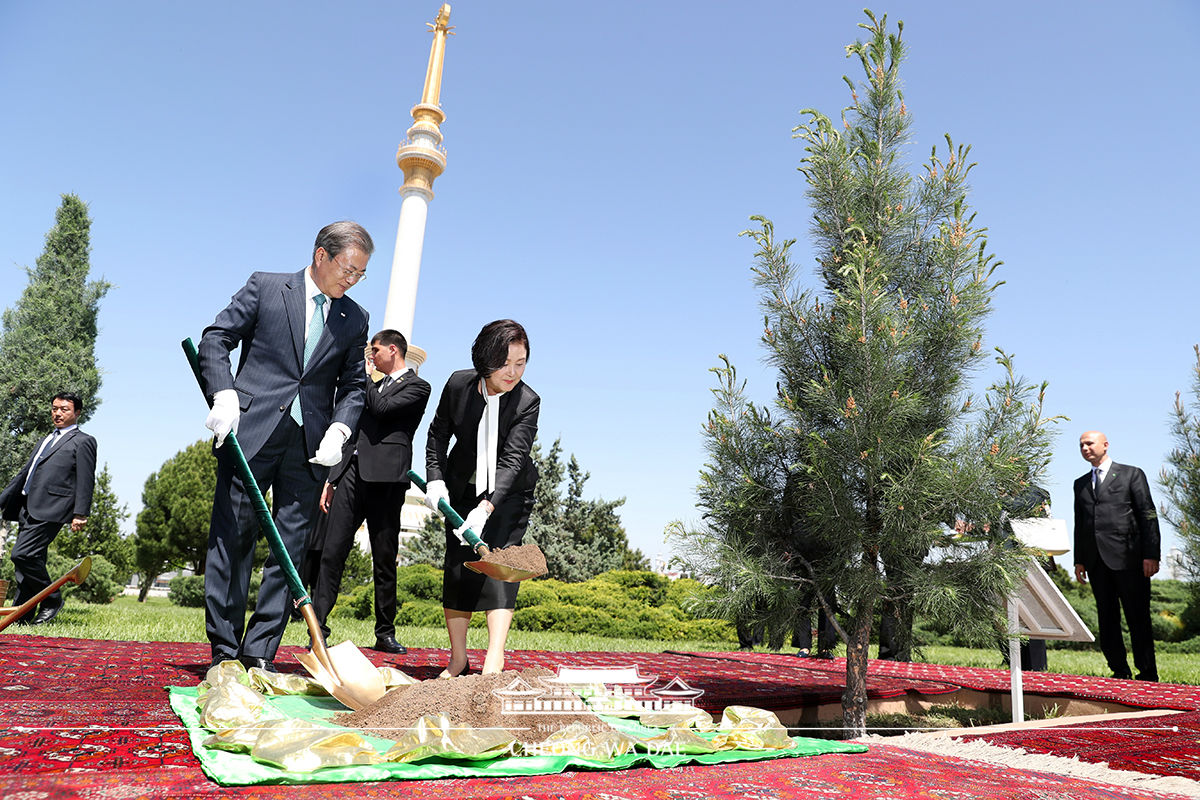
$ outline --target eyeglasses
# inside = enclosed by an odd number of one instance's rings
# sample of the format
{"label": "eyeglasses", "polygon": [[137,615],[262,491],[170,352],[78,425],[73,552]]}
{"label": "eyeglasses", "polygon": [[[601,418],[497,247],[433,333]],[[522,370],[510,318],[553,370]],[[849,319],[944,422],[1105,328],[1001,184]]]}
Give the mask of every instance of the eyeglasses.
{"label": "eyeglasses", "polygon": [[337,261],[336,258],[331,258],[333,265],[337,267],[341,278],[350,281],[353,285],[366,279],[366,271],[357,271],[351,266],[344,266]]}
{"label": "eyeglasses", "polygon": [[349,267],[343,267],[339,266],[339,272],[340,276],[354,284],[356,284],[366,279],[366,271],[356,271]]}

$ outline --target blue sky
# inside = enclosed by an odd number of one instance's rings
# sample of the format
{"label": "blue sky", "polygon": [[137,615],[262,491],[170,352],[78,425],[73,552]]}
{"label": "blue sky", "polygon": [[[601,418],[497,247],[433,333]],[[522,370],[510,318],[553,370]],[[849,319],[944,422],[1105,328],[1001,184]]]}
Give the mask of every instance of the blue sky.
{"label": "blue sky", "polygon": [[[809,263],[801,145],[790,137],[806,106],[834,115],[848,102],[842,74],[858,78],[842,47],[860,36],[861,2],[491,2],[455,1],[442,96],[448,165],[430,209],[413,337],[431,356],[422,373],[438,390],[450,372],[469,365],[469,345],[481,324],[501,316],[522,320],[532,339],[527,380],[542,396],[541,441],[557,438],[591,473],[591,495],[627,499],[622,516],[634,545],[655,556],[670,520],[697,521],[694,490],[704,455],[700,429],[711,402],[711,368],[727,353],[759,399],[768,399],[774,382],[760,362],[761,317],[749,279],[752,244],[737,236],[753,213],[768,216]],[[0,134],[0,307],[16,302],[64,191],[81,195],[94,216],[92,268],[115,284],[101,310],[102,405],[89,425],[122,499],[136,512],[145,477],[203,433],[204,408],[177,342],[201,332],[252,270],[295,271],[308,263],[313,235],[326,222],[351,217],[368,227],[379,245],[365,281],[351,293],[381,324],[400,199],[395,153],[420,94],[437,2],[192,4],[116,1],[0,4],[0,66],[7,112]],[[915,126],[915,164],[948,133],[973,147],[972,202],[1003,265],[987,342],[1014,353],[1020,373],[1050,383],[1047,412],[1065,415],[1048,481],[1057,516],[1071,518],[1071,481],[1086,470],[1075,443],[1084,429],[1106,430],[1115,460],[1141,466],[1155,479],[1170,445],[1167,423],[1175,391],[1190,387],[1199,289],[1192,238],[1200,177],[1195,59],[1200,7],[1190,2],[1015,2],[987,4],[907,0],[873,8],[903,22],[910,55],[902,73]]]}

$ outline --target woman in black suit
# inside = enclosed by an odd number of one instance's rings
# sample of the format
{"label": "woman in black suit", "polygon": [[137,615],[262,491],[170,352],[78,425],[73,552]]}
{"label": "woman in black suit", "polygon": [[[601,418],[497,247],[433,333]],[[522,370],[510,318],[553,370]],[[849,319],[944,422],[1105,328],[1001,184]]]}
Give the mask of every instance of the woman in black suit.
{"label": "woman in black suit", "polygon": [[[472,346],[473,369],[457,371],[448,378],[429,429],[426,454],[427,486],[426,503],[436,510],[439,499],[444,498],[459,512],[469,508],[464,525],[477,532],[489,547],[500,548],[521,543],[529,520],[538,473],[530,455],[537,429],[541,398],[522,381],[530,345],[524,328],[513,320],[498,320],[483,327]],[[477,558],[456,530],[447,523],[443,594],[443,606],[451,647],[449,662],[441,677],[455,677],[467,669],[466,636],[473,612],[485,611],[488,630],[488,647],[482,673],[500,673],[504,664],[504,647],[513,616],[518,584],[495,580],[465,568],[465,562]],[[451,436],[457,441],[449,450]]]}

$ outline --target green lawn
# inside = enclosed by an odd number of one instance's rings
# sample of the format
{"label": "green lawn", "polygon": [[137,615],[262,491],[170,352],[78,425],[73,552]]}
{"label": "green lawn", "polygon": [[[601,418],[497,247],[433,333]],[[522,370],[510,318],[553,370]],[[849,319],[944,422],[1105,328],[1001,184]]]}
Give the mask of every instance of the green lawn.
{"label": "green lawn", "polygon": [[[92,605],[70,601],[52,625],[35,628],[9,626],[3,635],[35,635],[116,640],[206,642],[203,609],[177,607],[161,597],[138,603],[135,598],[122,596],[109,605]],[[610,638],[588,635],[512,630],[508,642],[509,649],[564,651],[660,652],[664,650],[708,651],[733,649],[736,645],[730,642]],[[1085,650],[1056,649],[1051,642],[1048,657],[1050,671],[1059,673],[1104,676],[1110,675],[1098,648]],[[1002,667],[999,651],[941,646],[927,646],[922,650],[924,662],[992,668]],[[1161,680],[1167,682],[1200,686],[1200,661],[1194,654],[1158,653],[1157,660]],[[334,617],[330,619],[334,643],[349,638],[362,648],[374,643],[373,621]],[[401,627],[396,636],[406,646],[443,648],[447,646],[445,630],[433,627]],[[288,628],[283,641],[284,645],[304,645],[309,641],[304,623],[294,622]],[[474,626],[469,635],[469,647],[486,648],[486,630]]]}

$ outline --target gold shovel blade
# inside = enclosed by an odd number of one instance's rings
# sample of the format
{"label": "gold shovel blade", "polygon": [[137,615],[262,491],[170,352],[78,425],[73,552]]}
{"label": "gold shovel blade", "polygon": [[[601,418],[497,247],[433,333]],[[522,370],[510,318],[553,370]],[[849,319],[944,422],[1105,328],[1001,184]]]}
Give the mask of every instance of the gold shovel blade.
{"label": "gold shovel blade", "polygon": [[359,710],[374,703],[386,693],[386,687],[379,671],[351,641],[347,640],[327,650],[331,665],[336,675],[330,673],[320,662],[313,652],[300,653],[297,658],[306,669],[335,699],[353,710]]}
{"label": "gold shovel blade", "polygon": [[504,582],[518,582],[537,576],[536,572],[487,561],[478,560],[464,563],[466,567],[476,572]]}

